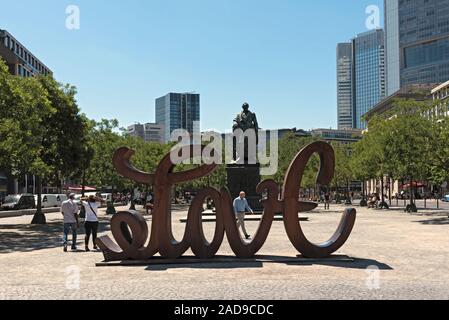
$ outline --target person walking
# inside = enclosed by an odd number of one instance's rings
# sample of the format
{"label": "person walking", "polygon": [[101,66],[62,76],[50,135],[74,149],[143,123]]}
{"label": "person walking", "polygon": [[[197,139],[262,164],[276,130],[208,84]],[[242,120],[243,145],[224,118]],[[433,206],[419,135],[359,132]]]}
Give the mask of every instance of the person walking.
{"label": "person walking", "polygon": [[90,237],[92,234],[93,242],[93,249],[98,250],[96,243],[97,236],[99,223],[98,216],[98,209],[100,205],[104,202],[105,199],[92,195],[87,198],[82,198],[82,204],[85,210],[85,220],[84,224],[85,232],[85,251],[88,252],[90,251],[89,246]]}
{"label": "person walking", "polygon": [[63,215],[64,225],[63,230],[64,234],[63,238],[64,252],[67,252],[68,240],[68,235],[71,230],[72,233],[72,244],[71,248],[73,252],[77,250],[77,230],[79,227],[79,220],[78,213],[79,209],[77,204],[74,202],[75,194],[69,194],[69,199],[63,202],[61,206],[61,214]]}
{"label": "person walking", "polygon": [[331,197],[329,192],[326,192],[324,196],[325,210],[330,210],[330,197]]}
{"label": "person walking", "polygon": [[241,226],[243,232],[246,239],[250,239],[252,237],[247,233],[246,229],[245,224],[245,216],[246,212],[250,212],[254,214],[253,210],[250,207],[246,198],[246,192],[242,191],[239,196],[234,201],[233,205],[235,214],[238,221],[237,224],[238,230]]}

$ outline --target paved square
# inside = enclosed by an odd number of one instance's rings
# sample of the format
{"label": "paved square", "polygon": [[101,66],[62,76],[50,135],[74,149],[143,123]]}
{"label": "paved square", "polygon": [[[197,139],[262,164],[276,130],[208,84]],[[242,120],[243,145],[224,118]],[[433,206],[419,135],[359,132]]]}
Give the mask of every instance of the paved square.
{"label": "paved square", "polygon": [[[0,218],[0,264],[2,268],[0,275],[0,299],[238,299],[445,299],[449,299],[449,221],[446,211],[427,210],[425,215],[409,215],[400,210],[381,211],[358,208],[358,216],[354,231],[345,246],[337,253],[354,258],[355,262],[339,261],[321,261],[286,263],[256,262],[251,263],[175,265],[161,265],[145,267],[95,267],[95,263],[102,261],[102,254],[98,252],[63,253],[61,243],[62,227],[60,213],[47,214],[48,226],[29,226],[32,217]],[[308,214],[309,221],[301,223],[306,234],[313,241],[324,241],[331,236],[339,221],[343,206],[333,206],[331,212],[325,213],[320,209]],[[295,257],[297,253],[287,238],[282,222],[274,222],[270,235],[260,254],[288,257]],[[173,230],[179,240],[186,226],[179,221],[187,215],[183,210],[173,213]],[[109,221],[102,211],[101,216],[101,234],[109,234]],[[215,224],[210,222],[204,224],[206,236],[211,240]],[[225,239],[219,254],[226,255],[232,253]],[[248,230],[254,233],[258,222],[248,222]],[[83,248],[83,233],[79,237],[79,248]]]}

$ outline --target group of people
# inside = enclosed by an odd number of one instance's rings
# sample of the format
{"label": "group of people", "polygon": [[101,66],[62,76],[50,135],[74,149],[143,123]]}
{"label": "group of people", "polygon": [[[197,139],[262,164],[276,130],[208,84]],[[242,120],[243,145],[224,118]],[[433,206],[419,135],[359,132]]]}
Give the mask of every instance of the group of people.
{"label": "group of people", "polygon": [[[80,207],[75,201],[75,194],[70,194],[69,199],[62,204],[61,209],[61,213],[63,216],[64,226],[63,230],[64,234],[63,239],[64,252],[67,252],[68,246],[68,238],[70,231],[72,234],[72,240],[71,251],[77,251],[77,238],[78,230],[80,227],[80,219],[84,219],[85,239],[85,252],[90,252],[89,245],[91,235],[92,235],[93,247],[94,250],[98,250],[96,243],[99,223],[98,216],[98,207],[105,201],[102,198],[92,195],[88,197],[81,198]],[[80,208],[82,213],[80,218]]]}
{"label": "group of people", "polygon": [[[96,243],[99,223],[98,216],[98,208],[105,200],[101,198],[93,195],[81,199],[80,206],[75,202],[75,194],[70,194],[69,199],[62,204],[61,209],[61,213],[63,216],[64,225],[63,248],[64,252],[68,251],[69,234],[71,231],[72,237],[71,251],[77,251],[77,237],[80,226],[80,219],[84,219],[85,239],[85,251],[89,253],[89,242],[92,235],[93,249],[98,250]],[[239,196],[234,200],[233,205],[238,227],[242,229],[245,239],[250,239],[251,237],[248,233],[245,226],[245,217],[246,213],[254,213],[249,204],[246,198],[246,194],[242,191]],[[80,215],[80,210],[85,214]]]}

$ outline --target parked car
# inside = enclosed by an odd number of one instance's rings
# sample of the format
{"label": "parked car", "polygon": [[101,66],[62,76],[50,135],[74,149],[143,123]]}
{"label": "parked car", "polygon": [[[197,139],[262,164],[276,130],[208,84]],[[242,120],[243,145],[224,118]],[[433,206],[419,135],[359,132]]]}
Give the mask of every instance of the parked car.
{"label": "parked car", "polygon": [[449,195],[445,195],[447,196],[443,197],[442,201],[445,202],[449,202]]}
{"label": "parked car", "polygon": [[20,195],[11,195],[6,197],[4,203],[1,205],[0,210],[4,211],[11,210],[21,210],[32,209],[36,208],[35,199],[33,195],[31,194],[24,194]]}
{"label": "parked car", "polygon": [[[41,197],[41,202],[42,208],[50,208],[59,207],[63,204],[61,203],[65,201],[68,199],[66,195],[62,194],[42,194]],[[37,195],[34,195],[36,204],[37,207]]]}
{"label": "parked car", "polygon": [[112,202],[113,200],[113,194],[111,193],[103,193],[102,195],[101,193],[101,198],[106,202]]}

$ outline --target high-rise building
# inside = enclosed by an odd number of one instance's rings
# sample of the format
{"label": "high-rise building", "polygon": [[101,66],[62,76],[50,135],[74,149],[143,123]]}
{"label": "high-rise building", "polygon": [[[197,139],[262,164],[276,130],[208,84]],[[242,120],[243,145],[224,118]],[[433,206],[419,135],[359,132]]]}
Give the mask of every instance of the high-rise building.
{"label": "high-rise building", "polygon": [[360,34],[349,43],[340,43],[337,47],[337,83],[338,105],[338,129],[366,129],[366,124],[362,116],[367,112],[386,96],[386,85],[385,64],[384,33],[382,29],[376,29]]}
{"label": "high-rise building", "polygon": [[164,138],[164,142],[170,141],[172,132],[178,129],[183,129],[192,134],[194,133],[194,122],[200,122],[200,95],[193,93],[170,93],[162,97],[156,99],[156,123],[164,125],[165,131]]}
{"label": "high-rise building", "polygon": [[51,70],[47,67],[16,39],[11,34],[5,30],[0,30],[0,56],[6,63],[11,74],[18,76],[28,77],[40,74],[49,75],[47,74],[52,74]]}
{"label": "high-rise building", "polygon": [[149,123],[143,124],[138,123],[127,127],[127,133],[132,136],[140,138],[147,142],[164,143],[164,136],[165,132],[164,127],[162,124]]}
{"label": "high-rise building", "polygon": [[[8,67],[10,73],[15,76],[24,77],[29,77],[41,74],[45,75],[52,74],[52,71],[47,67],[38,59],[24,46],[8,32],[0,29],[0,60],[4,61]],[[19,179],[12,178],[11,175],[0,170],[0,197],[8,193],[10,194],[25,193],[34,193],[36,188],[35,179],[32,175],[26,175]]]}
{"label": "high-rise building", "polygon": [[386,93],[385,61],[384,36],[384,32],[381,28],[360,34],[352,41],[353,45],[354,59],[354,84],[355,117],[354,121],[356,129],[366,129],[366,124],[362,117],[366,113],[385,97]]}
{"label": "high-rise building", "polygon": [[387,94],[392,95],[402,87],[413,84],[445,83],[449,78],[449,0],[385,0],[386,51],[387,69]]}
{"label": "high-rise building", "polygon": [[340,43],[337,47],[337,93],[338,115],[338,129],[352,129],[354,126],[353,119],[354,121],[353,106],[353,74],[352,43]]}

